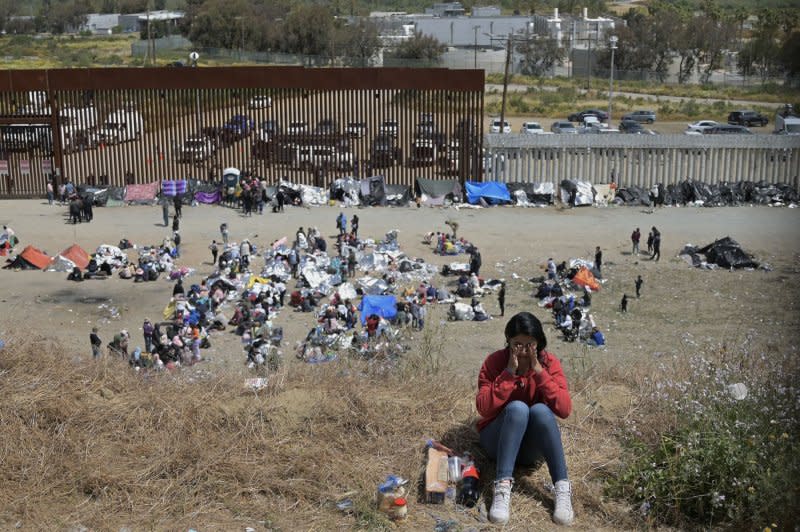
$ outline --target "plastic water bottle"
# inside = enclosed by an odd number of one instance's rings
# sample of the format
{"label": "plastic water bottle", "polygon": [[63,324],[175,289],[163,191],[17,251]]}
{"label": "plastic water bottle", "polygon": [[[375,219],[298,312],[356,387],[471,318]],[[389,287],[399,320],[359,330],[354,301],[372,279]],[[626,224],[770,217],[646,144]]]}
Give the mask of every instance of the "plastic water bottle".
{"label": "plastic water bottle", "polygon": [[467,455],[462,459],[464,466],[462,474],[461,489],[459,499],[460,504],[470,508],[476,505],[480,496],[479,476],[479,472],[471,457]]}

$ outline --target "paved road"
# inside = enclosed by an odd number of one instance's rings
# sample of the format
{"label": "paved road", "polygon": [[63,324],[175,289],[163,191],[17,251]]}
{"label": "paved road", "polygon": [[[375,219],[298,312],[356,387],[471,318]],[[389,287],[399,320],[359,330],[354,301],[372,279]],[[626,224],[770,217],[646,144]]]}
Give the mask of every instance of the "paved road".
{"label": "paved road", "polygon": [[[614,96],[623,96],[633,98],[640,98],[651,101],[683,102],[684,101],[694,100],[698,103],[708,104],[712,104],[716,102],[722,102],[747,108],[754,105],[776,109],[783,107],[784,103],[760,102],[756,102],[748,100],[744,100],[720,98],[697,98],[674,96],[657,95],[622,91],[614,91]],[[530,87],[526,85],[516,84],[508,84],[508,92],[526,92]],[[486,84],[486,91],[496,91],[502,94],[502,84]],[[543,90],[552,91],[556,91],[557,87],[549,86],[545,86]],[[579,94],[586,94],[586,89],[578,89]]]}

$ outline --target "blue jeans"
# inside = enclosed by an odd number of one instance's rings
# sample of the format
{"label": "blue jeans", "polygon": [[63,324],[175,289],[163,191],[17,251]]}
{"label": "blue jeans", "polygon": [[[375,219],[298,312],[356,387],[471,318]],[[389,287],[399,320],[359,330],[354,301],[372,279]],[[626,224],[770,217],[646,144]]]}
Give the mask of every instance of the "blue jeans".
{"label": "blue jeans", "polygon": [[537,403],[530,407],[522,401],[511,401],[493,421],[480,432],[480,444],[490,457],[497,461],[496,480],[512,479],[515,465],[532,465],[543,459],[547,464],[553,483],[568,478],[566,464],[557,420],[549,407],[542,403]]}

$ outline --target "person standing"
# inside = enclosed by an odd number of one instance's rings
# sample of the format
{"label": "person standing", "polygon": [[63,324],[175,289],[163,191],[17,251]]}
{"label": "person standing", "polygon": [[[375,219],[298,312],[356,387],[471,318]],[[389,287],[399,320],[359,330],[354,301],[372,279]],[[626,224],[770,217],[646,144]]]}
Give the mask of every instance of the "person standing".
{"label": "person standing", "polygon": [[602,274],[602,252],[600,247],[596,245],[595,258],[595,266],[598,272]]}
{"label": "person standing", "polygon": [[336,225],[340,235],[346,234],[347,221],[346,217],[343,212],[340,212],[338,216],[336,221]]}
{"label": "person standing", "polygon": [[180,227],[178,226],[180,225],[179,222],[180,219],[177,215],[173,217],[172,230],[175,232],[179,231]]}
{"label": "person standing", "polygon": [[473,248],[471,255],[470,264],[470,273],[474,273],[478,277],[480,274],[480,269],[482,265],[482,260],[480,252],[477,248]]}
{"label": "person standing", "polygon": [[571,489],[557,416],[564,419],[571,414],[572,404],[566,379],[559,360],[547,350],[547,340],[540,321],[532,313],[522,312],[511,317],[505,328],[505,347],[487,356],[479,372],[476,408],[481,417],[477,424],[481,446],[496,463],[496,470],[492,503],[488,515],[491,522],[502,524],[508,522],[510,515],[510,500],[515,466],[545,462],[555,489],[555,503],[552,518],[556,524],[570,525],[574,518],[571,496]]}
{"label": "person standing", "polygon": [[640,274],[637,278],[635,281],[635,283],[636,297],[639,298],[640,296],[640,291],[643,284],[643,280]]}
{"label": "person standing", "polygon": [[164,227],[167,227],[169,224],[169,204],[167,199],[163,198],[161,203],[162,207],[162,212]]}
{"label": "person standing", "polygon": [[145,346],[145,351],[148,353],[152,352],[153,344],[153,335],[155,330],[154,326],[148,318],[145,318],[142,328]]}
{"label": "person standing", "polygon": [[661,235],[659,230],[654,226],[652,227],[653,241],[653,251],[651,259],[657,261],[660,259],[660,255]]}
{"label": "person standing", "polygon": [[649,233],[647,241],[647,252],[648,254],[652,254],[653,249],[654,235],[652,229]]}
{"label": "person standing", "polygon": [[175,215],[179,218],[183,217],[182,216],[182,199],[180,195],[176,194],[173,201],[174,203]]}
{"label": "person standing", "polygon": [[210,250],[212,254],[212,264],[216,264],[217,263],[218,251],[218,246],[216,242],[216,240],[212,240],[212,242],[209,247]]}
{"label": "person standing", "polygon": [[102,353],[100,349],[102,342],[98,334],[98,328],[93,326],[90,336],[90,342],[92,350],[92,355],[94,359],[98,359]]}
{"label": "person standing", "polygon": [[623,313],[627,313],[627,307],[628,299],[627,294],[623,294],[623,296],[620,305],[620,311]]}
{"label": "person standing", "polygon": [[553,258],[549,258],[547,264],[547,269],[548,279],[553,280],[557,279],[556,278],[557,270],[556,263],[555,263]]}
{"label": "person standing", "polygon": [[181,256],[180,252],[181,238],[179,231],[175,231],[173,235],[173,240],[175,247],[175,253],[176,257],[180,257]]}
{"label": "person standing", "polygon": [[632,249],[632,255],[639,255],[639,246],[641,235],[640,229],[637,227],[631,235]]}
{"label": "person standing", "polygon": [[359,218],[357,214],[353,214],[351,224],[352,230],[352,234],[356,237],[358,236],[359,222]]}
{"label": "person standing", "polygon": [[54,189],[52,181],[48,179],[46,186],[46,191],[47,195],[48,203],[51,207],[53,205],[54,197]]}
{"label": "person standing", "polygon": [[222,238],[224,244],[227,245],[228,244],[228,240],[229,232],[227,223],[223,222],[220,226],[220,231]]}
{"label": "person standing", "polygon": [[498,303],[500,310],[500,317],[504,316],[505,301],[506,289],[506,282],[501,282],[500,289],[498,293]]}

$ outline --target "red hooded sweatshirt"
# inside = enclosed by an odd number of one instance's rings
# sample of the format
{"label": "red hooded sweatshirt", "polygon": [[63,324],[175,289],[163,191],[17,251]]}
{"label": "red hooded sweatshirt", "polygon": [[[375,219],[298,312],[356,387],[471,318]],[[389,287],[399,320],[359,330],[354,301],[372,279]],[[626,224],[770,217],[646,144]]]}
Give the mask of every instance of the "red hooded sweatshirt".
{"label": "red hooded sweatshirt", "polygon": [[531,406],[537,403],[544,403],[560,418],[566,418],[570,415],[572,406],[566,379],[559,360],[548,351],[542,351],[539,357],[543,370],[539,375],[532,369],[520,377],[505,370],[508,364],[509,354],[508,347],[490,354],[485,360],[479,374],[476,407],[482,418],[476,423],[479,432],[494,419],[511,400],[520,400]]}

